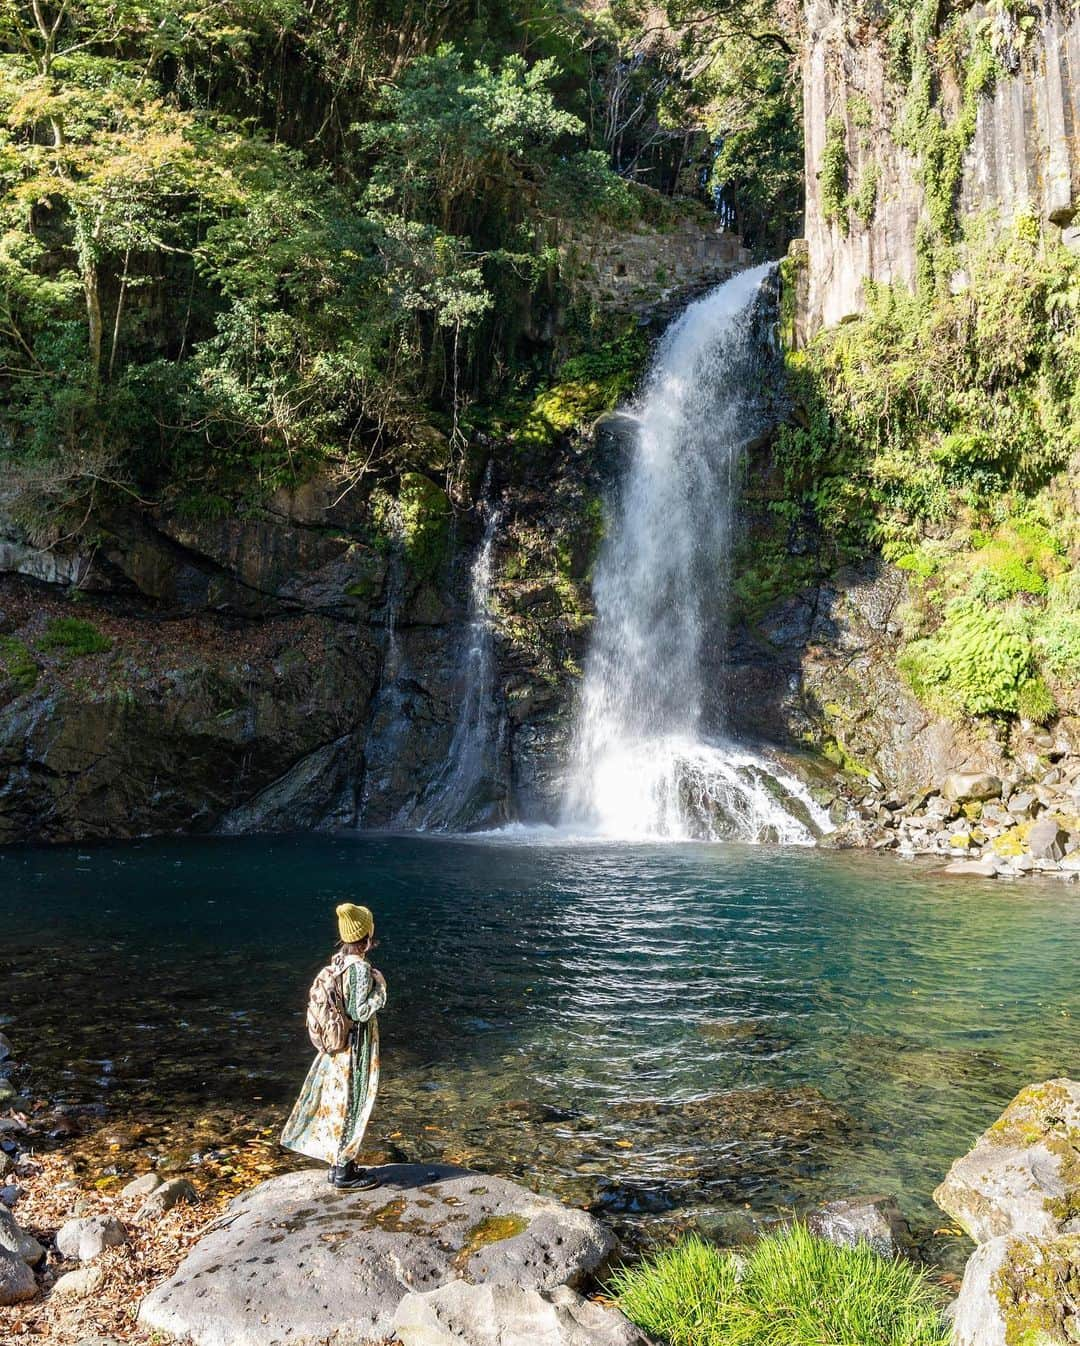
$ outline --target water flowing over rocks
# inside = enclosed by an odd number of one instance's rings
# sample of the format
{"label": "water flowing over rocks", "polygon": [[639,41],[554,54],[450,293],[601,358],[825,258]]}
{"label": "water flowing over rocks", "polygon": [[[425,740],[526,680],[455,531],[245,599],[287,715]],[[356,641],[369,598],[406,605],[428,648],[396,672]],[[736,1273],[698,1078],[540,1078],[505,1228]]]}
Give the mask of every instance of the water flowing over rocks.
{"label": "water flowing over rocks", "polygon": [[936,1202],[980,1244],[968,1262],[954,1314],[953,1346],[1011,1346],[1020,1341],[1037,1340],[1045,1346],[1069,1346],[1080,1338],[1080,1082],[1058,1079],[1024,1088],[964,1158],[958,1159],[934,1195]]}
{"label": "water flowing over rocks", "polygon": [[338,1192],[328,1186],[324,1171],[304,1171],[271,1180],[238,1198],[173,1275],[142,1303],[140,1324],[201,1346],[265,1346],[283,1340],[306,1346],[332,1339],[343,1346],[373,1346],[391,1335],[397,1306],[408,1293],[422,1294],[456,1280],[543,1292],[579,1284],[602,1268],[614,1250],[614,1238],[592,1217],[502,1179],[458,1168],[393,1165],[377,1170],[382,1186],[370,1191]]}

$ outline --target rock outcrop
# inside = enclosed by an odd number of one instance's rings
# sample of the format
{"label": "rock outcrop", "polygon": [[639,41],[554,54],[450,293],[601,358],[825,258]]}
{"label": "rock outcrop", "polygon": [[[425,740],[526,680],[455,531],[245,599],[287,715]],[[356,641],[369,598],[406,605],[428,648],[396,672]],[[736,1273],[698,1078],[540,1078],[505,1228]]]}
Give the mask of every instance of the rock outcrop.
{"label": "rock outcrop", "polygon": [[[406,1296],[422,1296],[460,1280],[474,1286],[513,1287],[523,1295],[578,1286],[604,1266],[615,1248],[611,1235],[592,1217],[502,1179],[458,1168],[394,1165],[377,1170],[382,1185],[370,1191],[336,1191],[328,1186],[324,1172],[304,1171],[271,1180],[238,1198],[176,1271],[143,1302],[138,1319],[143,1326],[201,1346],[264,1346],[283,1341],[306,1346],[331,1340],[343,1346],[374,1346],[392,1336],[398,1307]],[[543,1316],[550,1312],[532,1300],[518,1309]],[[564,1304],[555,1316],[574,1312]]]}
{"label": "rock outcrop", "polygon": [[1080,1082],[1059,1078],[1023,1089],[967,1155],[956,1162],[934,1195],[937,1202],[979,1245],[967,1264],[954,1318],[953,1346],[1014,1346],[1019,1342],[1038,1341],[1041,1346],[1069,1346],[1080,1338]]}
{"label": "rock outcrop", "polygon": [[[890,54],[881,10],[848,0],[805,0],[802,63],[805,119],[807,294],[800,329],[803,337],[863,310],[865,281],[912,284],[917,270],[919,233],[929,217],[922,176],[916,155],[897,141],[895,130],[905,96],[890,73]],[[1037,26],[1018,31],[1006,61],[1012,68],[979,102],[974,133],[964,159],[957,203],[962,217],[988,216],[996,227],[1006,226],[1020,213],[1029,213],[1071,244],[1079,232],[1072,226],[1080,196],[1080,15],[1068,8],[1042,3],[1033,10]],[[829,213],[823,195],[822,170],[828,137],[842,131],[849,189],[854,194],[872,177],[877,189],[862,212]],[[957,117],[960,89],[941,89],[947,119]],[[998,23],[1015,23],[1019,14],[998,8]],[[986,19],[983,5],[972,7],[971,23]]]}

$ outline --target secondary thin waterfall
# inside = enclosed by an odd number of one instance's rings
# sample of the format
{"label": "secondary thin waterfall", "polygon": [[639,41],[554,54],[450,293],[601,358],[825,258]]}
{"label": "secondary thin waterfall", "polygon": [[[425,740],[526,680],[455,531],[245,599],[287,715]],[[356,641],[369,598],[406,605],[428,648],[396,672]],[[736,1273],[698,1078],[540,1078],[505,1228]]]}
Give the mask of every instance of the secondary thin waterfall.
{"label": "secondary thin waterfall", "polygon": [[466,640],[459,671],[462,697],[446,762],[433,781],[420,812],[419,826],[425,830],[448,830],[471,824],[501,821],[499,803],[492,796],[502,726],[496,702],[494,640],[491,604],[494,549],[501,515],[497,506],[488,502],[483,535],[471,569]]}
{"label": "secondary thin waterfall", "polygon": [[733,516],[738,473],[746,446],[765,426],[758,355],[761,325],[755,322],[771,264],[740,273],[689,307],[660,340],[637,408],[634,448],[597,562],[594,585],[597,616],[581,693],[564,821],[609,836],[632,838],[745,838],[808,843],[825,820],[799,781],[757,754],[725,739],[722,667],[728,615]]}

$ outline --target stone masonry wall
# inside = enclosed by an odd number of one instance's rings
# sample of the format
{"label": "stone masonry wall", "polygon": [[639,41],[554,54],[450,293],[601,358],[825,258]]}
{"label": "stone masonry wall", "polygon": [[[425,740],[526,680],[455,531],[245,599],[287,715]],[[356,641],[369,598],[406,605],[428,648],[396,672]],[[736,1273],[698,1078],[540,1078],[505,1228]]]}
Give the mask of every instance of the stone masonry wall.
{"label": "stone masonry wall", "polygon": [[599,307],[613,313],[631,313],[652,318],[686,301],[688,296],[719,283],[751,262],[751,256],[738,237],[719,226],[703,211],[677,218],[667,227],[638,226],[635,230],[593,229],[588,236],[570,235],[560,245],[561,271],[572,291],[585,293]]}

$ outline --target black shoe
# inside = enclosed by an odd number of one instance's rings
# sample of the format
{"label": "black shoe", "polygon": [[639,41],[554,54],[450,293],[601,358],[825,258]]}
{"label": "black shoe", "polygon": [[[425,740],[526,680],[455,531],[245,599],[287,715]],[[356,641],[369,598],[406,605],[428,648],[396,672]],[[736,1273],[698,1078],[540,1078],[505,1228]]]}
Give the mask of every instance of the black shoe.
{"label": "black shoe", "polygon": [[380,1185],[379,1179],[368,1169],[360,1168],[351,1163],[340,1166],[335,1166],[330,1169],[329,1180],[332,1186],[336,1189],[362,1190],[375,1188]]}

